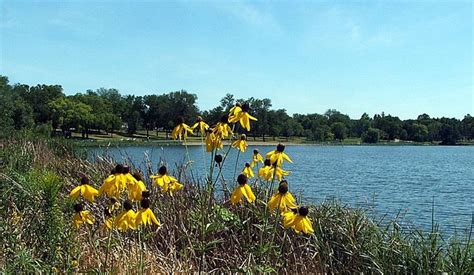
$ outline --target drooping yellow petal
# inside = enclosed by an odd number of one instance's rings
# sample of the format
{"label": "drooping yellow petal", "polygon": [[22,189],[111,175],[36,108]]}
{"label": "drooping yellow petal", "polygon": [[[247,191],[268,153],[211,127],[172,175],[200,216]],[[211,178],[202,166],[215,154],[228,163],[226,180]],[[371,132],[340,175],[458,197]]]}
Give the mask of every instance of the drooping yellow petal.
{"label": "drooping yellow petal", "polygon": [[153,223],[157,225],[161,225],[160,224],[156,218],[156,217],[150,208],[145,208],[147,209],[142,209],[138,211],[136,217],[135,222],[136,220],[136,226],[142,224],[145,226],[150,225]]}
{"label": "drooping yellow petal", "polygon": [[299,215],[296,215],[294,219],[289,223],[289,227],[291,227],[297,232],[295,233],[299,233],[304,230],[304,227],[302,221],[303,217]]}
{"label": "drooping yellow petal", "polygon": [[139,180],[134,184],[129,184],[129,189],[128,187],[129,195],[129,199],[133,201],[140,201],[142,198],[142,192],[146,190],[146,187],[143,181]]}
{"label": "drooping yellow petal", "polygon": [[109,175],[104,181],[102,185],[99,190],[99,194],[101,194],[105,192],[109,197],[116,197],[119,192],[118,190],[118,186],[115,175]]}
{"label": "drooping yellow petal", "polygon": [[209,127],[210,126],[203,121],[199,121],[195,123],[191,128],[193,131],[197,128],[199,128],[201,134],[203,135],[207,132],[206,131]]}
{"label": "drooping yellow petal", "polygon": [[173,192],[180,190],[183,188],[183,185],[176,181],[171,181],[169,185],[169,188],[168,189],[171,195],[173,194]]}
{"label": "drooping yellow petal", "polygon": [[251,115],[247,113],[247,115],[250,120],[257,121],[257,118],[256,118]]}
{"label": "drooping yellow petal", "polygon": [[270,209],[272,211],[278,207],[281,213],[285,213],[288,210],[292,208],[296,208],[298,206],[295,204],[295,200],[291,193],[289,192],[284,193],[284,194],[278,192],[274,194],[273,194],[271,198],[268,203],[268,206]]}
{"label": "drooping yellow petal", "polygon": [[303,232],[307,234],[314,233],[314,229],[313,229],[311,221],[308,217],[304,217],[302,221],[303,223]]}
{"label": "drooping yellow petal", "polygon": [[101,227],[102,230],[108,230],[113,228],[113,223],[114,225],[113,219],[114,218],[111,217],[107,218],[104,222],[104,223]]}
{"label": "drooping yellow petal", "polygon": [[246,165],[242,171],[242,173],[246,175],[248,177],[246,178],[250,178],[254,177],[254,173],[250,166],[247,167]]}
{"label": "drooping yellow petal", "polygon": [[231,203],[234,205],[240,202],[242,198],[243,194],[242,193],[242,187],[240,186],[238,186],[234,191],[231,196]]}
{"label": "drooping yellow petal", "polygon": [[85,223],[89,224],[93,224],[95,222],[95,218],[91,215],[89,211],[85,210],[84,210],[75,214],[73,218],[73,222],[77,229],[78,228],[79,228],[81,224]]}
{"label": "drooping yellow petal", "polygon": [[241,112],[242,112],[242,108],[240,106],[236,105],[234,105],[229,111],[229,117],[235,116]]}
{"label": "drooping yellow petal", "polygon": [[251,191],[251,187],[247,184],[246,183],[243,187],[243,188],[245,191],[246,192],[242,192],[245,197],[246,197],[248,202],[251,203],[254,201],[255,201],[256,198],[252,190]]}
{"label": "drooping yellow petal", "polygon": [[268,203],[268,206],[271,212],[272,211],[278,206],[279,202],[280,204],[281,197],[280,193],[276,192],[278,193],[273,194]]}
{"label": "drooping yellow petal", "polygon": [[76,187],[70,192],[70,197],[75,200],[80,196],[82,192],[81,193],[82,185],[80,185]]}
{"label": "drooping yellow petal", "polygon": [[84,198],[91,202],[94,202],[95,198],[95,197],[99,195],[99,191],[94,188],[91,186],[87,184],[85,184],[83,190],[83,194]]}
{"label": "drooping yellow petal", "polygon": [[263,163],[264,162],[263,159],[262,155],[258,153],[256,154],[254,154],[252,159],[251,166],[252,168],[256,166],[255,165],[259,162]]}
{"label": "drooping yellow petal", "polygon": [[293,225],[292,224],[296,216],[296,215],[292,210],[288,210],[282,214],[283,218],[283,224],[285,228],[288,228]]}
{"label": "drooping yellow petal", "polygon": [[282,154],[283,159],[287,160],[288,162],[293,163],[292,161],[286,153],[282,152],[281,154]]}
{"label": "drooping yellow petal", "polygon": [[136,228],[135,222],[136,214],[133,210],[125,210],[117,216],[114,226],[121,230],[125,231],[130,229],[135,230]]}
{"label": "drooping yellow petal", "polygon": [[182,128],[181,124],[178,124],[172,131],[171,135],[173,139],[181,139],[181,128]]}

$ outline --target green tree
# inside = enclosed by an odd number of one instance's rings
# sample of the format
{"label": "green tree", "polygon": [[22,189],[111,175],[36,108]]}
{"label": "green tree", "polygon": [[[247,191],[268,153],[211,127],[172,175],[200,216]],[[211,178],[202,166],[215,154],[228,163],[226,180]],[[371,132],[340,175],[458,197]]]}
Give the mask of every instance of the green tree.
{"label": "green tree", "polygon": [[0,116],[0,136],[9,136],[12,131],[13,131],[14,127],[14,122],[13,118],[14,109],[11,90],[12,87],[9,84],[9,79],[5,76],[0,76],[0,109],[2,113]]}
{"label": "green tree", "polygon": [[400,139],[403,140],[407,140],[408,138],[408,133],[406,129],[402,129],[401,133],[400,134]]}
{"label": "green tree", "polygon": [[50,120],[52,115],[51,111],[49,107],[49,103],[59,98],[64,97],[63,91],[61,85],[40,85],[29,87],[26,85],[16,85],[13,89],[15,93],[18,92],[28,104],[32,107],[34,119],[37,124],[46,123]]}
{"label": "green tree", "polygon": [[90,90],[83,94],[79,93],[71,97],[76,101],[81,102],[88,105],[92,108],[92,120],[89,128],[100,130],[112,131],[117,130],[121,127],[121,120],[119,116],[113,113],[112,105],[109,101],[102,97],[96,92]]}
{"label": "green tree", "polygon": [[100,88],[95,91],[100,97],[104,99],[110,104],[112,113],[116,115],[121,120],[125,119],[124,118],[125,113],[128,112],[127,108],[127,104],[122,96],[117,89],[111,88],[112,89]]}
{"label": "green tree", "polygon": [[261,99],[255,99],[253,97],[246,101],[250,104],[252,116],[253,115],[259,120],[252,124],[252,128],[251,130],[254,134],[254,138],[255,140],[255,135],[263,137],[263,141],[267,140],[264,138],[269,131],[270,127],[268,113],[272,105],[271,100],[267,98]]}
{"label": "green tree", "polygon": [[417,123],[414,123],[412,127],[412,134],[411,139],[418,142],[423,142],[427,140],[428,136],[428,129],[426,125]]}
{"label": "green tree", "polygon": [[465,139],[470,140],[474,139],[474,117],[473,117],[469,114],[468,114],[463,118],[462,123],[462,135],[463,135]]}
{"label": "green tree", "polygon": [[93,119],[92,112],[92,108],[88,105],[81,102],[76,101],[72,98],[61,97],[49,103],[48,105],[52,113],[53,123],[60,126],[63,131],[69,130],[70,128],[74,128],[83,132],[83,137],[88,137],[88,130]]}
{"label": "green tree", "polygon": [[299,123],[294,119],[290,117],[286,122],[285,128],[284,126],[282,130],[282,135],[287,138],[285,139],[288,141],[290,137],[295,136],[302,136],[304,130],[301,124]]}
{"label": "green tree", "polygon": [[354,135],[357,137],[361,137],[362,134],[370,128],[371,120],[371,119],[367,113],[364,113],[359,120],[355,121],[354,124]]}
{"label": "green tree", "polygon": [[347,130],[345,124],[342,122],[334,122],[331,127],[331,131],[334,135],[334,138],[339,140],[341,141],[345,139]]}
{"label": "green tree", "polygon": [[459,132],[454,125],[448,124],[442,124],[440,131],[440,136],[442,141],[441,144],[446,145],[452,145],[456,144],[456,143],[459,138]]}
{"label": "green tree", "polygon": [[216,124],[216,123],[220,121],[221,118],[224,114],[224,110],[222,106],[218,106],[208,111],[204,111],[202,114],[203,119],[211,126]]}
{"label": "green tree", "polygon": [[440,135],[440,133],[439,135],[442,125],[443,124],[437,121],[432,121],[427,125],[428,131],[428,133],[427,140],[431,142],[441,140]]}
{"label": "green tree", "polygon": [[384,139],[391,140],[393,140],[399,136],[402,129],[403,125],[402,121],[397,117],[394,117],[390,115],[385,115],[382,111],[382,115],[375,115],[373,121],[372,125],[373,127],[381,130],[380,137]]}
{"label": "green tree", "polygon": [[364,132],[361,136],[362,141],[365,143],[376,143],[379,141],[380,135],[379,130],[374,128],[369,128],[368,130]]}
{"label": "green tree", "polygon": [[14,130],[18,130],[26,128],[33,128],[34,124],[33,111],[32,106],[19,94],[17,92],[14,87],[10,86],[9,83],[8,78],[0,75],[0,109],[2,110],[2,114],[0,120],[0,128],[3,135],[8,136],[9,133]]}
{"label": "green tree", "polygon": [[227,93],[220,101],[220,105],[223,109],[223,110],[227,111],[231,109],[235,104],[235,100],[233,95],[229,93]]}

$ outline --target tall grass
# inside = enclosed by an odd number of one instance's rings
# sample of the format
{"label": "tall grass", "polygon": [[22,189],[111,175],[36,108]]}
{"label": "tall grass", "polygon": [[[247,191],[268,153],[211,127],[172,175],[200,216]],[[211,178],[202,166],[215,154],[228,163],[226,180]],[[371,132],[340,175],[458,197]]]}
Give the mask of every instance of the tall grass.
{"label": "tall grass", "polygon": [[[298,234],[282,227],[279,216],[272,213],[266,221],[267,214],[265,200],[266,186],[258,185],[253,187],[257,198],[257,203],[243,207],[232,206],[222,198],[206,191],[206,187],[188,173],[185,166],[177,166],[173,172],[186,187],[172,196],[162,194],[148,183],[152,189],[153,211],[161,222],[161,227],[148,227],[140,231],[140,236],[135,232],[120,233],[116,231],[104,232],[99,228],[103,220],[102,211],[107,203],[107,198],[100,198],[97,203],[86,206],[96,215],[96,224],[90,227],[83,227],[78,230],[72,226],[72,203],[68,198],[68,193],[77,183],[80,176],[86,174],[97,188],[115,164],[106,158],[93,164],[74,154],[71,146],[55,141],[24,140],[5,142],[0,154],[0,232],[2,247],[0,259],[0,271],[6,273],[92,272],[125,273],[182,272],[229,272],[334,273],[439,273],[472,274],[474,245],[471,239],[472,227],[466,233],[453,236],[443,236],[434,222],[431,232],[405,229],[396,221],[380,224],[374,220],[362,209],[354,209],[333,200],[310,206],[310,216],[316,233],[309,235]],[[150,166],[144,177],[154,168]]]}

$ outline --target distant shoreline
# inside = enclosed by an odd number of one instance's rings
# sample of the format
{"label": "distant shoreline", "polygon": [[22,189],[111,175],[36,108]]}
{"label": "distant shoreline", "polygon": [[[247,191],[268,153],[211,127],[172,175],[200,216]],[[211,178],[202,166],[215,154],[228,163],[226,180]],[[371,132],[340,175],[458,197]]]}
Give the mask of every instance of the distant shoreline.
{"label": "distant shoreline", "polygon": [[[282,143],[288,146],[473,146],[474,143],[461,143],[453,145],[444,145],[435,143],[403,142],[380,142],[376,143],[348,142],[316,142],[312,143],[308,142],[300,142],[279,140],[271,141],[250,141],[247,142],[249,146],[273,146],[279,143]],[[96,140],[92,139],[86,140],[73,139],[72,142],[76,145],[83,147],[112,146],[180,146],[178,145],[187,146],[201,146],[201,141],[189,141],[185,143],[183,141],[165,140],[160,141],[152,140],[154,141],[136,140],[131,139],[129,140],[113,140],[109,141],[103,140]],[[228,141],[223,144],[228,146]]]}

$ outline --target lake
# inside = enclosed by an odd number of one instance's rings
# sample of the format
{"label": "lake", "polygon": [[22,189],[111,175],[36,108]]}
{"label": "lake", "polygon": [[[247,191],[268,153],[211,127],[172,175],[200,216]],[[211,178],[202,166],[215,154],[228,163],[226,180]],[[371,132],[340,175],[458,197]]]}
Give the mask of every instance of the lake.
{"label": "lake", "polygon": [[[474,147],[466,146],[331,146],[306,145],[288,145],[285,150],[295,163],[284,163],[284,169],[292,172],[287,178],[292,193],[297,197],[301,196],[304,204],[319,203],[327,199],[337,199],[351,206],[369,208],[371,215],[378,217],[395,218],[399,212],[404,216],[402,223],[429,230],[431,226],[433,200],[435,221],[439,223],[441,231],[452,232],[466,229],[470,226],[473,213],[474,181]],[[139,146],[140,147],[100,148],[90,149],[88,154],[91,159],[106,154],[120,163],[127,159],[144,170],[144,155],[147,154],[153,164],[154,173],[161,161],[168,163],[169,167],[175,167],[174,163],[182,163],[187,159],[185,146]],[[210,156],[207,152],[204,157],[202,146],[188,146],[189,157],[192,161],[191,170],[196,177],[203,177],[209,166]],[[232,179],[237,153],[233,148],[229,154],[224,175],[226,179]],[[245,162],[251,160],[252,152],[255,146],[249,146],[248,150],[239,157],[238,172],[242,169]],[[276,147],[274,146],[257,146],[262,155]]]}

